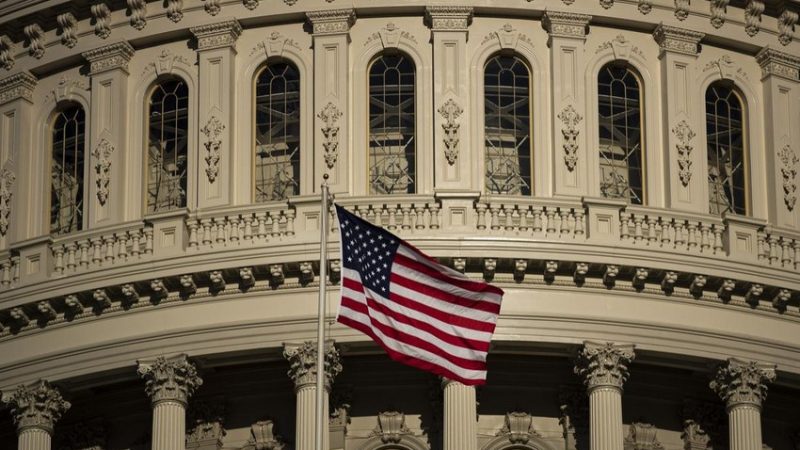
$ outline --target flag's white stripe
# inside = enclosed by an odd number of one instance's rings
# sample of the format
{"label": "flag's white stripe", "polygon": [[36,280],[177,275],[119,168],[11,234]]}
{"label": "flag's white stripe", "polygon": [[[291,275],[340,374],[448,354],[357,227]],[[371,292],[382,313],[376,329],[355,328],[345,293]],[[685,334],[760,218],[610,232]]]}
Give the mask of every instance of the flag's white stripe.
{"label": "flag's white stripe", "polygon": [[[413,271],[428,280],[424,283],[430,286],[435,286],[441,290],[451,293],[458,296],[474,300],[481,300],[501,305],[502,295],[489,291],[478,292],[466,289],[443,280],[436,279],[417,271]],[[412,250],[408,249],[401,245],[398,249],[398,253],[426,266],[435,271],[442,272],[442,268],[447,266],[438,267],[429,261],[420,259]],[[396,271],[398,266],[410,270],[414,270],[404,266],[396,261],[392,269]],[[480,283],[468,278],[459,278],[460,280],[475,283]],[[449,273],[445,275],[451,276]]]}
{"label": "flag's white stripe", "polygon": [[[431,333],[413,326],[398,321],[373,308],[368,308],[369,315],[383,325],[426,341],[442,350],[448,354],[460,358],[484,362],[485,361],[487,352],[470,349],[465,347],[461,347],[444,341],[438,337]],[[361,301],[360,297],[365,297],[365,293],[347,289],[344,292],[348,298],[355,299]],[[370,297],[382,304],[386,304],[389,301],[385,299],[368,289]]]}
{"label": "flag's white stripe", "polygon": [[412,248],[401,241],[398,251],[405,256],[418,261],[437,271],[443,272],[447,275],[453,278],[466,281],[474,281],[464,274],[452,268],[429,260],[429,257],[423,253]]}
{"label": "flag's white stripe", "polygon": [[[388,309],[402,315],[424,322],[429,323],[442,331],[455,337],[460,337],[485,342],[490,342],[492,334],[484,331],[475,330],[448,323],[419,311],[398,304],[380,295],[375,294],[371,296],[376,302]],[[366,305],[366,301],[363,292],[356,291],[343,286],[342,294],[352,299],[356,299]]]}
{"label": "flag's white stripe", "polygon": [[380,339],[382,343],[394,351],[400,353],[428,362],[446,369],[455,374],[465,379],[474,380],[486,380],[486,370],[465,369],[452,363],[443,357],[412,345],[391,338],[383,334],[381,330],[373,327],[369,317],[357,311],[344,307],[342,307],[340,314],[350,319],[360,323],[371,329],[374,334]]}

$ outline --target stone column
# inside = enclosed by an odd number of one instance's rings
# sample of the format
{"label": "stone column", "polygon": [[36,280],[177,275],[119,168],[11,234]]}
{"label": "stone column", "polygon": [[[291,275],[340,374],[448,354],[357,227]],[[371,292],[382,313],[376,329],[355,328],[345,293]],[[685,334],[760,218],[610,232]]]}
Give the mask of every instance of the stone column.
{"label": "stone column", "polygon": [[704,112],[694,110],[695,105],[702,105],[702,101],[698,101],[695,83],[694,66],[699,51],[698,44],[705,34],[680,28],[659,24],[654,33],[654,37],[660,47],[663,112],[663,135],[664,157],[668,159],[663,165],[667,170],[666,204],[668,208],[708,213],[708,190],[707,175],[703,168],[706,164],[706,150],[697,134],[705,133]]}
{"label": "stone column", "polygon": [[168,359],[162,356],[150,361],[138,361],[138,373],[145,381],[145,391],[150,398],[153,410],[152,439],[151,450],[184,450],[186,436],[186,410],[188,399],[202,383],[195,367],[188,359],[186,355],[182,354]]}
{"label": "stone column", "polygon": [[444,392],[444,434],[443,438],[444,450],[477,450],[477,424],[476,395],[474,386],[468,386],[456,381],[442,378],[442,385]]}
{"label": "stone column", "polygon": [[[316,385],[317,369],[316,365],[317,351],[316,342],[308,341],[301,344],[284,344],[284,356],[290,363],[288,374],[294,383],[296,396],[295,450],[314,450],[315,438],[316,404]],[[325,441],[325,449],[329,447],[328,439],[329,395],[333,380],[342,369],[339,353],[332,344],[326,344],[325,363],[325,381],[324,412],[325,421],[323,421]]]}
{"label": "stone column", "polygon": [[726,404],[729,424],[729,450],[756,450],[762,448],[761,422],[761,413],[762,403],[766,399],[767,389],[766,383],[774,381],[776,377],[775,365],[740,360],[732,358],[718,369],[715,379],[711,381],[710,386]]}
{"label": "stone column", "polygon": [[800,169],[800,133],[796,125],[800,120],[800,109],[797,105],[800,94],[800,85],[798,78],[800,71],[800,57],[765,47],[755,56],[762,69],[762,83],[764,88],[766,117],[765,124],[766,163],[768,186],[767,190],[769,223],[775,226],[785,228],[797,228],[800,224],[800,207],[797,203],[797,173]]}
{"label": "stone column", "polygon": [[134,53],[133,47],[125,40],[82,53],[83,58],[89,62],[91,81],[91,103],[88,117],[91,122],[86,127],[88,135],[86,152],[87,166],[89,173],[85,199],[86,209],[84,213],[88,219],[88,228],[106,226],[122,222],[133,217],[127,217],[128,202],[139,202],[139,195],[128,195],[126,188],[126,167],[129,163],[127,150],[129,120],[128,83],[128,64]]}
{"label": "stone column", "polygon": [[597,343],[586,341],[579,354],[575,369],[575,373],[581,376],[584,380],[589,398],[590,420],[590,450],[618,450],[623,448],[623,429],[621,397],[624,383],[629,376],[628,365],[635,357],[633,345],[623,345],[611,343]]}
{"label": "stone column", "polygon": [[21,385],[7,397],[2,399],[10,408],[12,417],[17,428],[18,440],[18,450],[50,450],[52,437],[55,424],[67,410],[71,407],[70,403],[64,400],[58,390],[50,385],[47,381],[41,380],[28,385]]}
{"label": "stone column", "polygon": [[312,28],[314,59],[314,129],[315,155],[319,155],[312,164],[301,163],[301,167],[310,168],[314,171],[306,170],[301,174],[301,182],[308,187],[308,192],[318,192],[322,174],[327,173],[330,177],[328,181],[330,188],[333,192],[347,192],[349,183],[349,156],[348,152],[350,113],[349,106],[349,56],[350,30],[356,19],[354,8],[308,12],[307,16]]}

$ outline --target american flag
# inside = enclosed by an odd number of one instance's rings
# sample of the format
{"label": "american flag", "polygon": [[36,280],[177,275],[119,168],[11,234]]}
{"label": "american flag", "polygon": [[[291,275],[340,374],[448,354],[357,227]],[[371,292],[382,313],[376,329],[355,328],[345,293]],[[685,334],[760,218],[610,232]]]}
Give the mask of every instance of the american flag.
{"label": "american flag", "polygon": [[442,265],[391,233],[359,218],[337,205],[341,237],[342,267],[341,302],[337,320],[368,335],[383,348],[393,360],[469,385],[484,384],[486,379],[486,358],[500,309],[503,291],[486,283],[472,280],[461,273]]}

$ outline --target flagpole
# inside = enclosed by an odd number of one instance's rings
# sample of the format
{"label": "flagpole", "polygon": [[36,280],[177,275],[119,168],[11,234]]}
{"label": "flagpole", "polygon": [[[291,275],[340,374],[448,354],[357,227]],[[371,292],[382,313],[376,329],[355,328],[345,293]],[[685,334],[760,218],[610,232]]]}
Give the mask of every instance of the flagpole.
{"label": "flagpole", "polygon": [[325,377],[324,356],[325,352],[324,345],[324,328],[326,296],[327,266],[327,245],[329,208],[328,203],[329,196],[328,179],[328,174],[324,174],[321,190],[320,245],[319,290],[317,336],[317,352],[316,401],[315,440],[315,450],[323,450],[324,440],[324,413]]}

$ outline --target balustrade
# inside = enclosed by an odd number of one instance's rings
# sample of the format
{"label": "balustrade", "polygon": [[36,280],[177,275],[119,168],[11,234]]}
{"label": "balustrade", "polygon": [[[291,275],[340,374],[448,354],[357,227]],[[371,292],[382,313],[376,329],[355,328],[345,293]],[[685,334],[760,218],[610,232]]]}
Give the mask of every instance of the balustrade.
{"label": "balustrade", "polygon": [[148,225],[136,224],[117,229],[109,229],[89,231],[81,234],[61,237],[53,241],[50,247],[53,258],[53,270],[55,274],[61,275],[67,272],[82,270],[90,270],[114,264],[122,264],[131,259],[139,260],[143,256],[152,255],[154,247],[153,238],[153,228]]}
{"label": "balustrade", "polygon": [[189,232],[188,244],[189,248],[196,249],[217,246],[236,245],[243,242],[250,244],[257,241],[265,242],[274,239],[284,239],[295,235],[295,211],[285,204],[274,206],[254,208],[243,211],[239,209],[235,211],[224,211],[195,218],[190,218],[185,222]]}
{"label": "balustrade", "polygon": [[475,225],[478,230],[502,231],[516,235],[527,235],[537,237],[586,239],[586,217],[585,210],[582,204],[577,202],[573,204],[567,202],[559,204],[550,201],[531,199],[491,199],[485,202],[477,202],[475,206],[477,214],[477,221]]}
{"label": "balustrade", "polygon": [[680,252],[686,251],[696,253],[719,255],[724,255],[723,237],[726,230],[721,219],[711,217],[702,219],[692,218],[660,211],[651,211],[645,208],[637,208],[629,207],[620,213],[620,239],[623,244],[642,246],[660,247],[666,249],[673,249]]}

